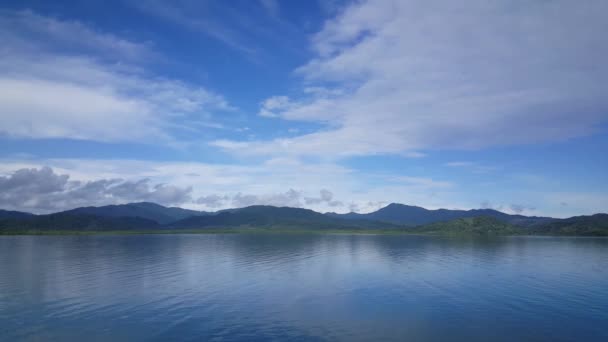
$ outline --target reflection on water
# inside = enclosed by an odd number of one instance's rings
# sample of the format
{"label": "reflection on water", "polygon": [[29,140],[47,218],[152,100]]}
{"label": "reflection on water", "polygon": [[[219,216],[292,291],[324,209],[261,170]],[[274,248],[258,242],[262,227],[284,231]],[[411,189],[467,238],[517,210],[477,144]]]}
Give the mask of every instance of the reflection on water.
{"label": "reflection on water", "polygon": [[0,340],[113,340],[326,340],[501,340],[608,341],[608,238],[576,238],[522,237],[486,239],[463,239],[416,236],[279,234],[219,235],[69,236],[40,236],[0,237]]}

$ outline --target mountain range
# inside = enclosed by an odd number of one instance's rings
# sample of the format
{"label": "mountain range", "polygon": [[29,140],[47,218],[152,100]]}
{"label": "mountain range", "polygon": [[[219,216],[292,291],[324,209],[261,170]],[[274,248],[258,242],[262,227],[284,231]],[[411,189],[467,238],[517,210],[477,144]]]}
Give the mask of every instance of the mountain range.
{"label": "mountain range", "polygon": [[141,202],[97,207],[82,207],[46,215],[36,215],[24,212],[0,210],[0,232],[8,233],[58,231],[113,231],[158,230],[245,229],[253,228],[307,230],[338,230],[342,229],[363,230],[385,230],[411,232],[465,233],[472,234],[492,232],[502,234],[608,235],[608,214],[600,214],[563,219],[508,214],[492,209],[456,210],[443,209],[431,210],[420,207],[393,203],[374,212],[364,214],[352,213],[344,214],[316,212],[308,209],[257,205],[241,208],[222,210],[215,212],[206,212],[173,207],[167,207],[154,203]]}
{"label": "mountain range", "polygon": [[203,216],[213,214],[208,212],[185,209],[177,207],[165,207],[156,203],[146,202],[139,202],[117,205],[110,205],[98,207],[82,207],[62,212],[63,214],[78,215],[87,215],[109,217],[138,217],[154,221],[160,224],[166,224],[191,217],[196,216]]}
{"label": "mountain range", "polygon": [[512,224],[519,226],[531,226],[551,221],[555,219],[548,217],[543,217],[516,215],[511,215],[492,209],[455,210],[443,209],[431,210],[420,207],[394,203],[373,212],[365,214],[353,213],[353,212],[345,214],[328,213],[329,216],[351,219],[364,219],[391,223],[400,225],[415,226],[429,224],[437,222],[448,221],[460,218],[481,217],[491,217]]}

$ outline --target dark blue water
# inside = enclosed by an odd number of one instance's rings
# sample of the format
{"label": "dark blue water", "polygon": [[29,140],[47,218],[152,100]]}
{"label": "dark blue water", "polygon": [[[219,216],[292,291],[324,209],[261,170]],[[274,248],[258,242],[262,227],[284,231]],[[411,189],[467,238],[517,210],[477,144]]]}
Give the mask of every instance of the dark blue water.
{"label": "dark blue water", "polygon": [[214,340],[221,341],[317,340],[368,341],[390,340],[559,341],[608,341],[608,239],[524,237],[489,239],[460,239],[416,236],[346,235],[189,235],[0,237],[0,340],[132,341],[143,340]]}

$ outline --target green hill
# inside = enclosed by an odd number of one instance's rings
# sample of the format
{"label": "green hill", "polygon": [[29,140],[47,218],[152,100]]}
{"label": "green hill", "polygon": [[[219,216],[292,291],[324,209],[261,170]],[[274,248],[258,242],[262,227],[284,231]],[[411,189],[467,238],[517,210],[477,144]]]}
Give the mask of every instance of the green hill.
{"label": "green hill", "polygon": [[269,228],[314,230],[319,229],[367,229],[390,228],[398,228],[394,225],[364,220],[346,220],[329,216],[307,209],[256,205],[238,209],[233,209],[222,211],[214,215],[202,216],[195,216],[180,220],[166,226],[173,229],[229,228],[240,227]]}
{"label": "green hill", "polygon": [[557,235],[580,236],[608,236],[608,214],[597,214],[590,216],[580,216],[563,219],[559,219],[529,227],[519,227],[492,217],[484,217],[462,218],[446,222],[439,222],[431,224],[419,226],[407,230],[413,232],[439,234],[462,235]]}
{"label": "green hill", "polygon": [[531,234],[548,235],[566,235],[589,236],[608,236],[608,214],[596,214],[589,216],[578,216],[560,220],[557,220],[537,227],[531,228],[529,232]]}
{"label": "green hill", "polygon": [[25,212],[6,210],[4,210],[0,209],[0,219],[5,219],[22,218],[26,218],[34,216],[34,214],[29,213]]}
{"label": "green hill", "polygon": [[154,221],[160,224],[166,224],[189,217],[194,216],[208,215],[210,213],[174,207],[166,207],[155,203],[145,202],[138,202],[132,203],[116,205],[111,205],[96,207],[82,207],[62,212],[63,214],[78,215],[88,215],[104,217],[138,217]]}
{"label": "green hill", "polygon": [[[464,217],[414,226],[374,220],[365,215],[347,215],[323,214],[307,209],[258,205],[209,213],[178,208],[168,208],[157,204],[144,202],[100,207],[85,207],[48,215],[35,215],[26,213],[0,210],[0,233],[9,234],[69,231],[74,232],[113,231],[162,231],[166,232],[192,230],[223,230],[236,231],[254,229],[265,231],[328,231],[343,230],[378,232],[432,234],[461,235],[559,235],[608,236],[608,214],[598,214],[591,216],[581,216],[564,219],[531,218],[534,223],[522,225],[520,220],[531,219],[514,215],[496,217],[496,212],[492,211],[490,216]],[[388,206],[390,212],[398,216],[406,212],[426,215],[426,209],[403,207],[399,205]],[[439,211],[444,219],[456,213]],[[487,213],[483,209],[465,213]]]}
{"label": "green hill", "polygon": [[408,230],[409,231],[414,232],[436,234],[459,235],[511,235],[522,234],[523,229],[504,222],[492,217],[473,217],[471,218],[461,218],[446,222],[440,222],[416,227]]}
{"label": "green hill", "polygon": [[142,230],[159,229],[160,226],[154,221],[137,217],[122,217],[118,218],[87,215],[79,215],[60,213],[46,215],[40,215],[23,218],[18,218],[0,219],[0,233],[24,233],[62,231],[123,231]]}

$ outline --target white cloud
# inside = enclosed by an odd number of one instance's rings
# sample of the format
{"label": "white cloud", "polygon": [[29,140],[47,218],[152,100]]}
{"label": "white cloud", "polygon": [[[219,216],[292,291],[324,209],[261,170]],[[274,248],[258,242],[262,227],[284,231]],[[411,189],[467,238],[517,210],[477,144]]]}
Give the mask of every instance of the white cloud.
{"label": "white cloud", "polygon": [[[317,155],[338,157],[351,155],[400,154],[409,151],[440,149],[474,149],[492,146],[554,141],[590,134],[608,119],[608,98],[604,81],[608,76],[608,67],[601,59],[608,51],[608,46],[604,32],[608,31],[608,22],[604,18],[608,5],[605,1],[576,2],[560,0],[547,2],[470,1],[464,2],[404,1],[366,1],[353,3],[335,18],[327,21],[323,29],[312,40],[317,56],[297,71],[305,80],[302,97],[273,96],[263,103],[260,115],[280,117],[287,120],[307,121],[325,124],[325,129],[291,138],[241,143],[218,141],[213,144],[235,153],[278,155]],[[320,93],[310,89],[327,89]]]}
{"label": "white cloud", "polygon": [[202,196],[197,199],[196,202],[197,204],[201,204],[208,208],[214,208],[212,209],[224,207],[227,204],[225,204],[229,199],[229,197],[225,195],[223,196],[215,194],[211,194],[211,195]]}
{"label": "white cloud", "polygon": [[265,117],[277,117],[280,116],[274,112],[277,111],[281,111],[286,109],[290,107],[289,99],[285,96],[276,96],[266,99],[262,104],[262,106],[259,112],[259,115]]}
{"label": "white cloud", "polygon": [[[12,195],[2,201],[0,208],[19,210],[29,209],[41,212],[84,205],[97,205],[120,202],[148,200],[168,204],[177,204],[187,208],[211,211],[233,207],[257,204],[282,205],[304,207],[323,212],[331,211],[344,212],[351,210],[369,212],[393,202],[420,206],[431,209],[470,209],[482,207],[490,207],[512,213],[531,215],[563,217],[607,211],[608,197],[600,191],[571,191],[565,186],[556,188],[552,182],[542,186],[536,181],[532,187],[523,180],[505,192],[471,192],[471,187],[461,187],[455,182],[426,177],[384,174],[361,173],[332,163],[303,163],[295,159],[282,158],[255,165],[210,164],[191,162],[164,162],[133,160],[84,160],[80,159],[0,160],[0,187],[4,189],[1,196]],[[44,164],[53,168],[52,173],[43,168]],[[29,172],[14,173],[23,169]],[[48,195],[58,192],[64,195]]]}
{"label": "white cloud", "polygon": [[254,205],[264,205],[296,207],[302,207],[301,198],[303,192],[292,189],[290,189],[283,193],[259,194],[260,195],[252,194],[246,194],[238,193],[232,197],[231,205],[238,208]]}
{"label": "white cloud", "polygon": [[321,189],[319,193],[319,197],[305,197],[304,200],[306,204],[310,205],[314,205],[325,204],[330,207],[341,207],[344,205],[342,201],[334,200],[333,192],[329,190],[325,189]]}
{"label": "white cloud", "polygon": [[[8,40],[0,54],[0,115],[2,119],[1,133],[11,136],[30,138],[66,138],[102,141],[133,141],[153,143],[173,141],[172,131],[188,129],[195,125],[212,126],[211,112],[232,109],[222,97],[207,90],[173,80],[163,79],[148,75],[133,65],[131,60],[147,54],[145,46],[93,30],[80,23],[44,17],[28,12],[0,12],[0,32]],[[63,45],[69,45],[72,50],[78,50],[71,55],[55,52]],[[97,57],[110,54],[116,64]],[[82,55],[95,50],[95,59]]]}
{"label": "white cloud", "polygon": [[351,169],[331,163],[304,163],[296,159],[271,159],[261,164],[251,165],[210,164],[191,162],[166,162],[131,160],[92,160],[70,159],[20,160],[0,160],[0,176],[8,177],[17,170],[39,168],[45,165],[53,168],[55,175],[70,175],[70,180],[84,183],[105,180],[121,179],[134,184],[143,179],[148,179],[150,185],[165,184],[181,189],[191,189],[189,193],[193,201],[181,204],[188,208],[204,210],[214,210],[244,205],[245,203],[299,206],[321,211],[333,211],[344,212],[348,210],[348,204],[356,203],[363,212],[377,209],[376,205],[369,203],[386,202],[412,203],[433,208],[438,206],[453,207],[454,191],[453,186],[446,186],[443,181],[416,177],[407,179],[402,176],[398,179],[390,175],[379,175],[361,174]]}
{"label": "white cloud", "polygon": [[70,180],[69,174],[59,174],[47,166],[39,168],[26,168],[20,169],[7,176],[0,176],[0,206],[7,209],[45,213],[68,209],[80,206],[103,205],[140,201],[150,201],[167,205],[178,205],[191,201],[191,187],[182,188],[162,183],[150,184],[150,179],[140,179],[136,181],[129,181],[122,179],[100,179],[85,182],[76,180]]}

